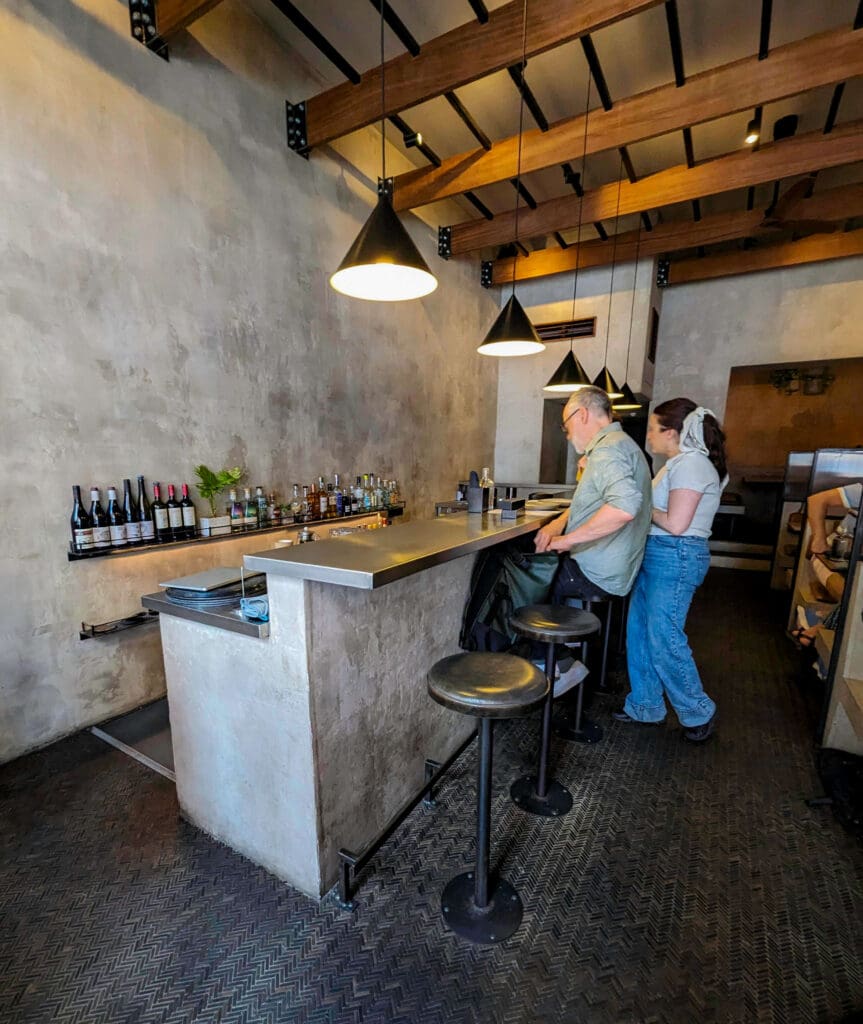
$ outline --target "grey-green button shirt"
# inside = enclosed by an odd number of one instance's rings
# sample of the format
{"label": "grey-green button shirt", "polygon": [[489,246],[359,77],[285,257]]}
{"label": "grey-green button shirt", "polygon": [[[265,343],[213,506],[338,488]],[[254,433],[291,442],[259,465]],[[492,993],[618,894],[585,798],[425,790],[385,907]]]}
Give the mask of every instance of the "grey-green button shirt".
{"label": "grey-green button shirt", "polygon": [[569,552],[585,575],[606,592],[617,595],[629,593],[641,563],[652,514],[652,486],[649,468],[643,453],[618,423],[612,423],[597,434],[586,448],[586,467],[572,499],[566,532],[570,532],[590,519],[606,503],[635,517],[612,534],[595,541],[575,545]]}

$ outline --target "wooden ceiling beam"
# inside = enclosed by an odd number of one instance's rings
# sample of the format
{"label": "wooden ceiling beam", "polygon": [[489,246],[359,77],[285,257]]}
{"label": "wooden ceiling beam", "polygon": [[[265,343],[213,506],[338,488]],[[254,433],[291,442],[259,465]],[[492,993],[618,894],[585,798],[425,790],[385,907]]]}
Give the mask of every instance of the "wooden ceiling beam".
{"label": "wooden ceiling beam", "polygon": [[851,232],[814,235],[798,241],[720,254],[710,257],[672,261],[669,270],[668,286],[803,264],[852,256],[863,255],[863,228]]}
{"label": "wooden ceiling beam", "polygon": [[[386,110],[387,116],[428,100],[488,75],[520,63],[522,58],[522,23],[524,7],[522,0],[513,1],[490,12],[486,22],[472,21],[424,43],[418,56],[403,54],[385,64]],[[545,0],[528,6],[526,56],[530,58],[630,16],[659,5],[663,0]],[[364,73],[358,85],[342,84],[306,100],[306,122],[308,147],[317,146],[371,124],[381,118],[381,68],[375,67]]]}
{"label": "wooden ceiling beam", "polygon": [[167,39],[188,26],[217,5],[222,0],[155,0],[155,24],[157,35],[163,39]]}
{"label": "wooden ceiling beam", "polygon": [[[748,109],[863,74],[863,37],[853,30],[841,29],[791,43],[772,51],[768,59],[760,61],[756,55],[690,77],[681,85],[671,83],[615,103],[611,109],[591,112],[587,121],[586,154],[613,149]],[[515,176],[518,164],[518,135],[494,143],[488,151],[480,148],[444,160],[440,168],[423,168],[397,176],[394,182],[394,205],[397,210],[411,209]],[[584,114],[555,123],[545,132],[534,130],[523,133],[521,167],[522,175],[580,158],[585,144]]]}
{"label": "wooden ceiling beam", "polygon": [[[828,136],[819,131],[761,146],[757,152],[741,150],[688,168],[682,164],[648,176],[635,183],[621,182],[619,199],[621,216],[779,179],[863,160],[863,120],[837,126]],[[574,194],[539,203],[535,210],[522,210],[519,214],[519,237],[530,238],[578,227],[579,214],[585,224],[615,215],[618,198],[618,183],[614,182],[585,193],[583,199]],[[492,222],[468,221],[451,226],[451,256],[464,255],[487,246],[503,245],[515,239],[514,211],[497,215]]]}
{"label": "wooden ceiling beam", "polygon": [[[532,252],[528,258],[498,259],[493,262],[491,285],[506,284],[513,280],[513,263],[515,263],[515,280],[527,280],[575,270],[576,261],[580,269],[610,264],[613,258],[618,262],[626,262],[639,257],[665,255],[691,248],[749,237],[767,238],[777,233],[772,229],[759,229],[765,213],[761,210],[745,210],[740,212],[718,214],[695,221],[671,221],[656,225],[650,233],[631,231],[618,234],[616,253],[612,242],[583,242],[580,248],[573,243],[565,249],[546,249]],[[834,188],[795,203],[785,213],[785,220],[820,220],[840,222],[848,218],[863,216],[863,183]]]}

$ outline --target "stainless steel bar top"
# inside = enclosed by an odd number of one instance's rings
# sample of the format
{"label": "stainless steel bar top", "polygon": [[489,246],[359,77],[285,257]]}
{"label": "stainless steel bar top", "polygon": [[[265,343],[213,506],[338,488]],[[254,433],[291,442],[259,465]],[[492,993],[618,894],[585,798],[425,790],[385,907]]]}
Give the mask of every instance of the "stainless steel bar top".
{"label": "stainless steel bar top", "polygon": [[142,596],[141,601],[144,607],[162,614],[171,615],[255,638],[267,638],[269,634],[269,623],[254,622],[244,619],[237,610],[215,610],[206,611],[187,607],[171,602],[162,591]]}
{"label": "stainless steel bar top", "polygon": [[434,566],[481,550],[487,547],[534,532],[559,513],[546,511],[527,514],[516,520],[502,520],[499,513],[472,514],[459,513],[435,519],[412,522],[377,530],[359,532],[346,536],[291,547],[245,555],[244,562],[246,569],[363,589],[374,589]]}

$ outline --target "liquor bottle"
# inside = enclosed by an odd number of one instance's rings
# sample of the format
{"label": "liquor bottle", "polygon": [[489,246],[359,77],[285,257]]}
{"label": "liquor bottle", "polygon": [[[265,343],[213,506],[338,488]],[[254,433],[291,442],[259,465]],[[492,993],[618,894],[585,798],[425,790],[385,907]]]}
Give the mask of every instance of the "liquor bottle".
{"label": "liquor bottle", "polygon": [[276,492],[271,492],[267,497],[267,519],[269,524],[273,526],[278,526],[282,524],[282,516],[281,507],[277,500]]}
{"label": "liquor bottle", "polygon": [[300,506],[300,523],[310,523],[313,519],[312,503],[310,499],[309,489],[308,485],[303,485],[302,490],[302,496]]}
{"label": "liquor bottle", "polygon": [[247,531],[253,530],[258,527],[258,507],[251,495],[251,489],[247,487],[244,490],[244,497],[243,506],[245,527]]}
{"label": "liquor bottle", "polygon": [[327,505],[326,518],[333,519],[338,517],[337,503],[335,490],[332,482],[328,482],[326,491]]}
{"label": "liquor bottle", "polygon": [[379,479],[378,483],[381,493],[381,508],[387,509],[390,504],[390,494],[389,481],[387,480]]}
{"label": "liquor bottle", "polygon": [[94,550],[93,521],[83,505],[81,499],[80,485],[74,485],[73,490],[73,508],[70,520],[72,536],[72,549],[76,552],[88,552]]}
{"label": "liquor bottle", "polygon": [[257,519],[259,527],[266,527],[269,523],[269,517],[268,502],[262,486],[256,486],[255,502],[257,507]]}
{"label": "liquor bottle", "polygon": [[334,476],[334,491],[336,506],[336,516],[341,517],[347,514],[345,510],[344,492],[342,490],[340,484],[340,477],[337,472]]}
{"label": "liquor bottle", "polygon": [[302,522],[302,501],[300,495],[300,485],[295,483],[293,486],[293,490],[292,499],[290,507],[294,523]]}
{"label": "liquor bottle", "polygon": [[93,534],[94,548],[102,550],[111,548],[111,540],[109,520],[101,505],[99,488],[92,486],[90,491],[91,503],[89,513],[93,526]]}
{"label": "liquor bottle", "polygon": [[324,519],[329,518],[329,502],[327,486],[324,481],[324,479],[321,475],[318,479],[318,491],[319,519]]}
{"label": "liquor bottle", "polygon": [[141,530],[138,514],[138,508],[132,496],[130,478],[124,478],[123,483],[124,491],[123,510],[125,517],[125,526],[127,544],[138,546],[142,543]]}
{"label": "liquor bottle", "polygon": [[370,486],[369,474],[364,474],[362,478],[362,503],[363,511],[371,511],[373,507],[373,493]]}
{"label": "liquor bottle", "polygon": [[158,543],[164,543],[169,542],[172,538],[172,533],[169,521],[168,510],[166,505],[161,499],[161,494],[160,485],[157,481],[153,483],[154,498],[151,507],[152,518],[154,527],[155,536]]}
{"label": "liquor bottle", "polygon": [[401,497],[397,480],[394,479],[390,481],[390,505],[396,505],[400,503]]}
{"label": "liquor bottle", "polygon": [[194,539],[197,533],[196,518],[196,509],[189,496],[187,483],[182,483],[182,499],[180,503],[182,518],[182,528],[185,539]]}
{"label": "liquor bottle", "polygon": [[355,485],[353,491],[353,510],[354,514],[361,513],[363,510],[363,499],[362,480],[361,476],[357,475]]}
{"label": "liquor bottle", "polygon": [[139,522],[142,543],[153,543],[155,540],[155,533],[151,507],[146,492],[143,475],[138,475],[137,480],[138,487],[137,494],[138,522]]}
{"label": "liquor bottle", "polygon": [[375,483],[373,489],[375,508],[380,509],[385,507],[382,484],[381,478],[379,476],[375,479]]}
{"label": "liquor bottle", "polygon": [[108,490],[108,500],[107,517],[109,526],[110,542],[111,548],[122,548],[128,545],[125,526],[125,516],[119,503],[116,489],[111,486]]}
{"label": "liquor bottle", "polygon": [[229,491],[231,527],[231,533],[237,533],[245,531],[245,514],[243,506],[238,499],[237,492],[234,488]]}
{"label": "liquor bottle", "polygon": [[183,515],[181,507],[175,496],[175,489],[173,484],[168,484],[168,496],[167,507],[169,526],[172,540],[180,540],[184,539],[185,533],[183,525]]}

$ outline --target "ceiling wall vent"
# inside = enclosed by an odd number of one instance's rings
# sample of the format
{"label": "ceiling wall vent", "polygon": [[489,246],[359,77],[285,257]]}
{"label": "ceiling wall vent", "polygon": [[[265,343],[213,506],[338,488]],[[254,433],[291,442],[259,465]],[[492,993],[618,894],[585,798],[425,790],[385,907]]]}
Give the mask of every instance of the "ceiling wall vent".
{"label": "ceiling wall vent", "polygon": [[591,337],[595,336],[596,326],[596,317],[561,321],[535,325],[536,332],[543,341],[562,341],[577,338]]}

